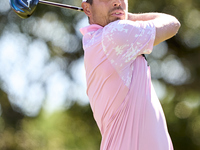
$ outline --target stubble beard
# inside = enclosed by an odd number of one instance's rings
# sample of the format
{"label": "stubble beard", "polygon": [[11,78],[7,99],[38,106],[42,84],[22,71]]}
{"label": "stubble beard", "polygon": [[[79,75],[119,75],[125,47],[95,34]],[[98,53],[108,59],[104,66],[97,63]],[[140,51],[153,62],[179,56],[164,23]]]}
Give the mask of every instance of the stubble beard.
{"label": "stubble beard", "polygon": [[[112,9],[108,12],[107,17],[102,20],[106,20],[105,21],[103,24],[99,24],[100,25],[104,27],[105,26],[112,22],[119,20],[125,20],[126,19],[126,15],[124,18],[119,17],[115,17],[111,15],[113,11],[117,10],[121,10],[125,12],[126,14],[126,11],[120,6],[118,7],[116,7]],[[91,24],[95,23],[98,24],[98,23],[98,19],[97,21],[96,18],[97,18],[99,17],[94,15],[92,18],[95,18],[95,20],[94,19],[91,23],[89,18],[90,25]]]}
{"label": "stubble beard", "polygon": [[113,19],[108,19],[108,23],[106,24],[108,24],[115,21],[119,20],[123,20],[121,18],[117,17]]}
{"label": "stubble beard", "polygon": [[[108,16],[111,17],[111,13],[116,10],[121,10],[125,12],[127,12],[120,6],[118,7],[116,7],[112,9],[108,12]],[[120,20],[124,20],[127,18],[125,17],[126,18],[115,17],[114,19],[110,18],[108,20],[108,24],[115,21]],[[125,13],[125,15],[126,15],[126,14]]]}

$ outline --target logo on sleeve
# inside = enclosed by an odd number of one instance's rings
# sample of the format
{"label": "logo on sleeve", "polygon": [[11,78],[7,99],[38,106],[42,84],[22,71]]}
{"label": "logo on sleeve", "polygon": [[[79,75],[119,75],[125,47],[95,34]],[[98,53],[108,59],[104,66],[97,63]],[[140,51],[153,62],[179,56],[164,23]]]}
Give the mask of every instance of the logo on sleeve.
{"label": "logo on sleeve", "polygon": [[30,4],[32,0],[22,0],[23,3],[29,8],[30,8]]}

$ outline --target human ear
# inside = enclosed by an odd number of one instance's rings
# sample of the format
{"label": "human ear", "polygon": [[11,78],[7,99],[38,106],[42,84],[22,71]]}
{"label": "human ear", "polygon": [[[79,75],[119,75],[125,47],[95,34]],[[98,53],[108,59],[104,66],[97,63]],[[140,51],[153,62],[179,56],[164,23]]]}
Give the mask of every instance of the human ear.
{"label": "human ear", "polygon": [[89,17],[91,16],[91,7],[89,3],[85,2],[84,1],[81,5],[85,14]]}

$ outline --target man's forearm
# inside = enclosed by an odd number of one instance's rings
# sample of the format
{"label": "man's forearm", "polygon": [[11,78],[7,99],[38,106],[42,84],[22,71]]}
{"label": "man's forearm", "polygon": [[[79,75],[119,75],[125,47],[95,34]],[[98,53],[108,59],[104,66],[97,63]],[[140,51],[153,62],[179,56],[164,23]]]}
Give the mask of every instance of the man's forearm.
{"label": "man's forearm", "polygon": [[175,35],[178,31],[180,27],[180,22],[173,16],[167,14],[161,13],[152,13],[134,14],[128,13],[128,20],[135,21],[152,21],[156,29],[156,35],[154,43],[154,45],[156,45],[163,41],[168,39]]}
{"label": "man's forearm", "polygon": [[138,14],[128,13],[128,20],[135,21],[146,21],[153,20],[160,17],[165,16],[169,16],[169,15],[161,13],[144,13]]}

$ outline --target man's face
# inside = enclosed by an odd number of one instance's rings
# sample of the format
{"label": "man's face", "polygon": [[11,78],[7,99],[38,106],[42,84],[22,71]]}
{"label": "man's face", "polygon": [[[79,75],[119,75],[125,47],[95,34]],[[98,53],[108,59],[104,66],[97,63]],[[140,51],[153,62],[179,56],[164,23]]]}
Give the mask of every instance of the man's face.
{"label": "man's face", "polygon": [[[90,19],[90,24],[97,24],[103,26],[104,26],[110,23],[111,22],[118,20],[123,20],[127,19],[128,13],[128,0],[93,0],[93,4],[91,5],[87,3],[87,7],[88,8],[84,9],[84,4],[82,4],[83,9],[86,14]],[[88,12],[86,11],[87,9],[88,11]]]}

